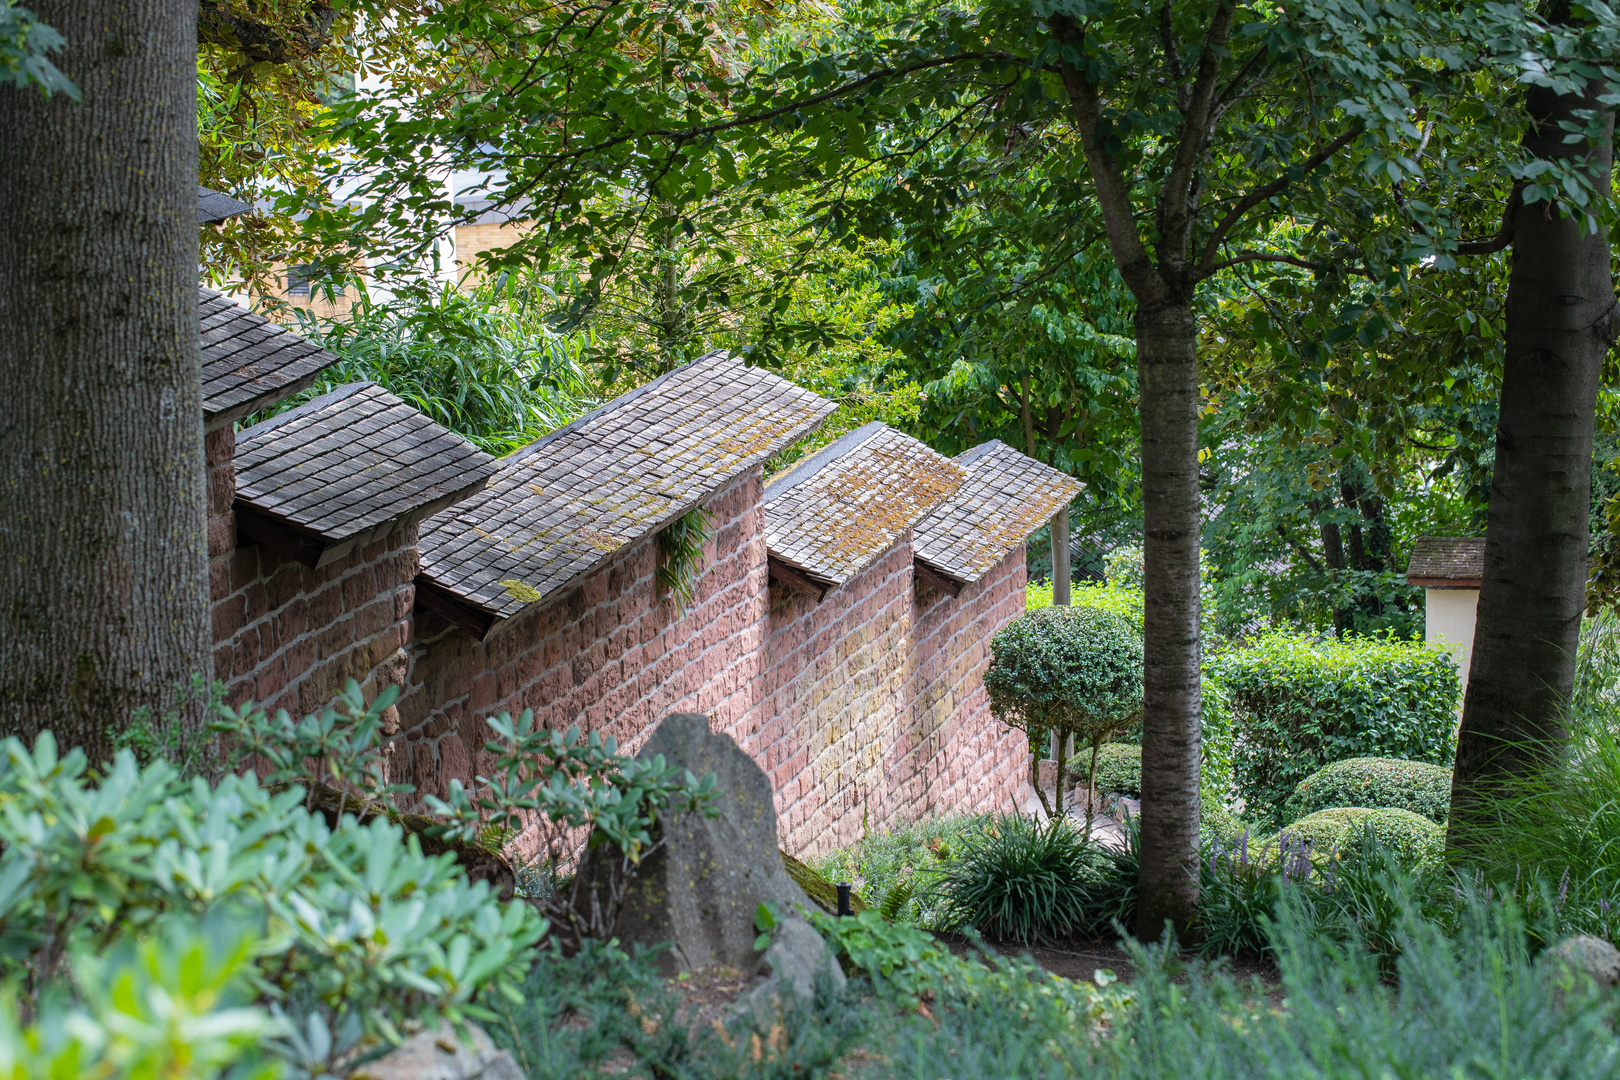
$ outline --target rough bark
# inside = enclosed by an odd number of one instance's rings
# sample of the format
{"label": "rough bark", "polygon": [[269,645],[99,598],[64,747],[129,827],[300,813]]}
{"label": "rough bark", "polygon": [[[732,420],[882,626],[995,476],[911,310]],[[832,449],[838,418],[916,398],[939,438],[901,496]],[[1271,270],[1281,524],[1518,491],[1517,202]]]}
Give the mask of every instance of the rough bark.
{"label": "rough bark", "polygon": [[1183,937],[1190,931],[1198,907],[1201,732],[1199,546],[1201,532],[1197,462],[1199,392],[1196,359],[1196,323],[1190,302],[1138,306],[1136,325],[1141,414],[1145,603],[1144,650],[1144,718],[1142,748],[1141,862],[1137,932],[1143,939],[1157,940],[1168,920]]}
{"label": "rough bark", "polygon": [[[1565,715],[1570,701],[1587,566],[1591,452],[1596,393],[1602,363],[1619,327],[1606,231],[1587,234],[1582,221],[1542,202],[1512,208],[1512,267],[1506,307],[1506,348],[1481,590],[1454,779],[1449,844],[1455,853],[1470,846],[1470,832],[1487,814],[1486,800],[1501,784],[1530,773],[1558,756],[1566,740]],[[1600,145],[1566,144],[1560,122],[1574,122],[1576,110],[1598,108],[1599,87],[1582,96],[1560,96],[1536,87],[1526,95],[1531,122],[1524,144],[1541,159],[1586,154],[1597,189],[1607,190],[1612,163],[1612,117]]]}
{"label": "rough bark", "polygon": [[204,482],[196,290],[197,252],[196,0],[125,0],[120,4],[38,0],[28,5],[69,42],[59,66],[83,91],[82,105],[22,88],[0,87],[0,399],[0,734],[31,738],[44,728],[100,761],[133,707],[171,708],[175,685],[209,668]]}

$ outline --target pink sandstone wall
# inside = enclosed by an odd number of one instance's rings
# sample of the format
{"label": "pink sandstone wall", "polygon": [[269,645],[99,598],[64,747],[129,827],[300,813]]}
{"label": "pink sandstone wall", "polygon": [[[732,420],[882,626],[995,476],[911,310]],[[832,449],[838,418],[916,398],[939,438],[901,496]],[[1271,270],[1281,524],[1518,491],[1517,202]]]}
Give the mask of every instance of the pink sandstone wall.
{"label": "pink sandstone wall", "polygon": [[857,840],[861,834],[932,814],[1012,809],[1024,780],[1029,758],[1020,734],[1003,731],[990,717],[981,681],[992,633],[1022,612],[1026,562],[1022,545],[954,601],[914,581],[909,535],[859,576],[818,603],[768,584],[761,473],[757,467],[708,501],[715,523],[694,605],[682,614],[654,592],[655,547],[649,543],[615,557],[561,599],[524,615],[480,642],[428,612],[412,617],[417,556],[414,525],[316,571],[253,544],[238,547],[234,521],[234,436],[228,428],[208,434],[210,576],[214,603],[215,671],[233,705],[249,698],[296,715],[325,709],[349,677],[362,681],[370,698],[385,685],[404,683],[406,692],[389,721],[391,779],[443,797],[453,777],[466,782],[487,767],[485,717],[532,707],[541,726],[599,731],[633,753],[670,711],[701,711],[759,761],[773,780],[784,847],[797,853],[816,853]]}
{"label": "pink sandstone wall", "polygon": [[757,758],[770,776],[776,796],[779,828],[788,851],[816,853],[857,841],[864,827],[887,825],[903,809],[891,805],[885,768],[888,751],[907,724],[912,618],[912,550],[910,534],[850,582],[829,591],[820,602],[775,585],[766,650],[768,696]]}
{"label": "pink sandstone wall", "polygon": [[992,720],[982,685],[992,634],[1024,611],[1025,557],[1022,545],[955,600],[914,581],[912,539],[908,536],[853,580],[830,591],[820,603],[778,586],[774,594],[767,647],[768,702],[758,756],[777,792],[779,824],[788,851],[817,854],[856,841],[863,833],[913,821],[928,814],[1013,810],[1029,760],[1023,741]]}
{"label": "pink sandstone wall", "polygon": [[1024,612],[1027,574],[1025,545],[1019,544],[979,581],[964,588],[955,600],[925,586],[918,589],[913,653],[912,728],[896,745],[885,771],[903,779],[895,799],[912,818],[923,814],[1011,811],[1019,804],[1030,760],[1026,737],[997,723],[991,716],[982,678],[991,658],[990,641],[994,633]]}
{"label": "pink sandstone wall", "polygon": [[758,730],[756,706],[762,695],[763,627],[768,603],[761,472],[757,466],[705,504],[713,519],[713,539],[707,544],[697,602],[679,617],[672,601],[655,596],[655,549],[651,541],[615,557],[556,602],[526,612],[482,641],[426,612],[419,616],[406,697],[400,704],[401,730],[395,744],[396,782],[414,783],[419,794],[445,794],[452,777],[466,781],[486,767],[487,716],[533,708],[539,726],[562,730],[573,724],[617,738],[621,748],[634,752],[668,712],[701,711],[751,753]]}
{"label": "pink sandstone wall", "polygon": [[207,433],[209,508],[210,574],[216,679],[225,684],[227,701],[235,706],[251,698],[271,711],[282,707],[295,716],[324,710],[351,677],[360,682],[370,697],[403,677],[417,565],[416,526],[401,529],[325,567],[313,570],[252,542],[239,546],[231,505],[235,492],[233,432],[228,428]]}

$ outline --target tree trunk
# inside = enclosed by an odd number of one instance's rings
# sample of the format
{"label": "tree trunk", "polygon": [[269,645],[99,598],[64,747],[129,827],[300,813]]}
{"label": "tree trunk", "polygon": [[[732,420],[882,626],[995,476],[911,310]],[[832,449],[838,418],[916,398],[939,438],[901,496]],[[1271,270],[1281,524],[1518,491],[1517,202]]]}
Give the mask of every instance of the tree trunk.
{"label": "tree trunk", "polygon": [[176,705],[175,687],[194,673],[211,674],[196,280],[198,253],[195,0],[125,0],[117,5],[76,0],[37,0],[29,6],[68,40],[59,66],[83,91],[82,105],[28,88],[0,87],[0,402],[0,710],[0,733],[31,739],[50,728],[64,747],[80,745],[99,763],[133,707],[149,706],[159,715]]}
{"label": "tree trunk", "polygon": [[1184,940],[1192,927],[1199,899],[1200,737],[1200,519],[1197,456],[1199,394],[1196,359],[1196,321],[1189,302],[1139,306],[1136,321],[1141,419],[1145,600],[1141,845],[1137,934],[1146,941],[1160,938],[1167,919]]}
{"label": "tree trunk", "polygon": [[[1565,715],[1570,701],[1587,569],[1591,455],[1595,401],[1601,366],[1619,325],[1606,231],[1588,234],[1581,219],[1539,203],[1519,206],[1512,212],[1513,258],[1506,310],[1506,350],[1481,589],[1454,781],[1449,845],[1455,853],[1471,845],[1470,832],[1486,819],[1491,791],[1556,759],[1567,739]],[[1612,125],[1599,146],[1565,144],[1560,122],[1574,122],[1577,109],[1602,109],[1596,99],[1604,90],[1594,86],[1583,98],[1532,87],[1526,98],[1532,124],[1524,143],[1540,159],[1590,154],[1590,171],[1599,192],[1607,191],[1612,163]]]}

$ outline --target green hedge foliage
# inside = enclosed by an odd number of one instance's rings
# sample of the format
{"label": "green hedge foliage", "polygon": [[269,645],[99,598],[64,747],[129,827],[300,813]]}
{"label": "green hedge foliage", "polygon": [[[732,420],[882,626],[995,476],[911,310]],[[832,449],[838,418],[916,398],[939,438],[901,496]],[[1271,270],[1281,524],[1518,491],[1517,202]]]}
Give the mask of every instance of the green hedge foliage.
{"label": "green hedge foliage", "polygon": [[1400,808],[1379,808],[1340,807],[1317,811],[1287,826],[1279,835],[1309,842],[1313,857],[1320,859],[1337,851],[1342,854],[1359,841],[1362,830],[1370,830],[1380,843],[1398,858],[1408,871],[1424,872],[1441,864],[1444,848],[1444,829],[1427,818]]}
{"label": "green hedge foliage", "polygon": [[1446,821],[1449,811],[1452,771],[1444,766],[1391,758],[1351,758],[1331,764],[1301,781],[1282,809],[1281,818],[1285,823],[1296,821],[1319,810],[1335,807],[1400,808],[1416,813],[1440,824]]}
{"label": "green hedge foliage", "polygon": [[[1141,748],[1137,745],[1125,743],[1108,743],[1101,747],[1098,754],[1096,783],[1099,791],[1139,797],[1141,782]],[[1089,763],[1084,753],[1071,760],[1070,768],[1077,770],[1077,775],[1083,775],[1085,769]]]}
{"label": "green hedge foliage", "polygon": [[1330,763],[1354,757],[1385,756],[1444,765],[1452,761],[1459,686],[1455,661],[1444,649],[1387,638],[1355,637],[1323,642],[1299,633],[1277,632],[1262,637],[1251,646],[1225,654],[1212,666],[1230,697],[1235,723],[1234,779],[1252,817],[1277,820],[1277,812],[1301,781]]}

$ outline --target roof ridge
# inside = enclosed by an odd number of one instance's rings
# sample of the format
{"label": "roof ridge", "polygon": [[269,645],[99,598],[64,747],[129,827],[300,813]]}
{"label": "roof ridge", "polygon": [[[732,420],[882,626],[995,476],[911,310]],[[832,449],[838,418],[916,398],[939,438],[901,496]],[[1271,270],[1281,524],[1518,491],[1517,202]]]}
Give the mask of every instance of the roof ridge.
{"label": "roof ridge", "polygon": [[[291,421],[311,414],[355,395],[369,387],[374,387],[390,393],[371,380],[362,380],[340,386],[303,404],[242,430],[237,436],[238,447],[246,439],[254,438],[271,431]],[[389,394],[397,400],[404,402],[395,395]]]}
{"label": "roof ridge", "polygon": [[656,390],[675,376],[712,360],[731,359],[730,354],[723,350],[715,350],[679,366],[645,384],[615,398],[565,425],[546,434],[500,459],[502,467],[518,462],[532,455],[563,436],[579,430],[589,423]]}
{"label": "roof ridge", "polygon": [[965,468],[998,448],[1005,448],[1026,457],[1030,456],[997,439],[993,438],[959,454],[952,460]]}
{"label": "roof ridge", "polygon": [[809,457],[796,464],[787,471],[765,486],[762,502],[767,504],[796,487],[812,479],[829,465],[861,446],[883,430],[894,430],[882,421],[872,421],[839,437]]}

